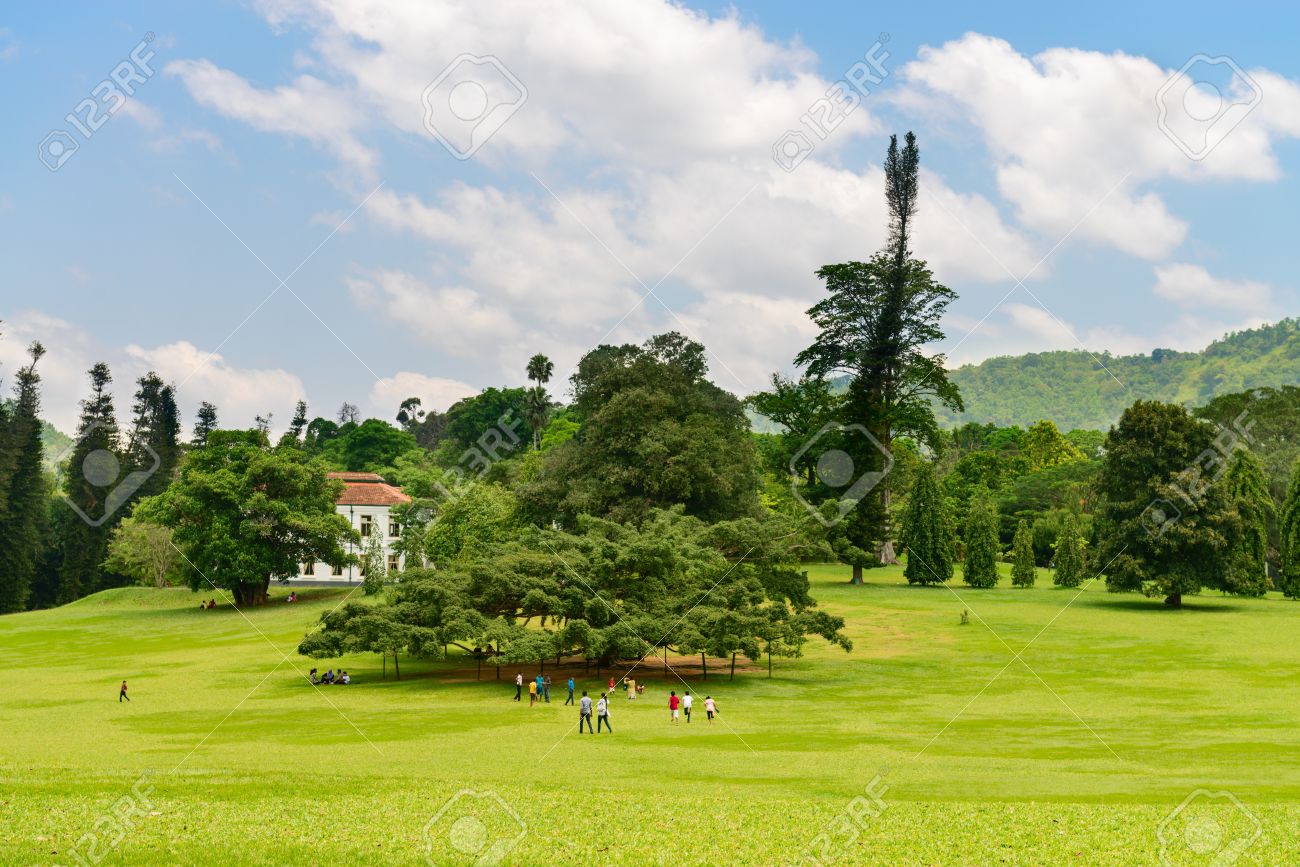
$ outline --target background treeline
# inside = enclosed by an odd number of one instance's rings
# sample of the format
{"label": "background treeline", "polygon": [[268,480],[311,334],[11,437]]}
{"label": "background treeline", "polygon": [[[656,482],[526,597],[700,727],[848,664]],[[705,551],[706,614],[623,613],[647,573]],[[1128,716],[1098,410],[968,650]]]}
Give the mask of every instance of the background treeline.
{"label": "background treeline", "polygon": [[1081,351],[1057,351],[991,358],[975,365],[964,365],[950,372],[952,381],[961,391],[966,407],[962,413],[935,407],[940,423],[947,427],[973,422],[1027,426],[1040,419],[1051,419],[1064,431],[1076,429],[1107,429],[1133,401],[1141,398],[1198,407],[1221,395],[1262,387],[1282,387],[1300,382],[1300,320],[1285,319],[1274,324],[1228,334],[1199,353],[1156,348],[1148,355],[1115,356],[1105,352],[1095,355]]}

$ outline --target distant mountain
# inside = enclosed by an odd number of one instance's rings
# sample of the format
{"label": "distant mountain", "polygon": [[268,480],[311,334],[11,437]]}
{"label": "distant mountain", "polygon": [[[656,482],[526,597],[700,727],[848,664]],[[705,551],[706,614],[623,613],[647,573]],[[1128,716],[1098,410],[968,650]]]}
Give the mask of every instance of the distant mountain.
{"label": "distant mountain", "polygon": [[991,358],[975,365],[965,365],[950,372],[950,378],[959,387],[967,409],[961,415],[938,411],[940,424],[949,428],[969,421],[1026,426],[1040,419],[1053,419],[1060,429],[1107,429],[1131,403],[1142,398],[1201,406],[1217,395],[1265,386],[1300,385],[1300,320],[1289,318],[1277,323],[1226,335],[1199,353],[1156,348],[1148,355],[1114,356],[1108,353],[1089,354],[1083,351],[1060,351]]}

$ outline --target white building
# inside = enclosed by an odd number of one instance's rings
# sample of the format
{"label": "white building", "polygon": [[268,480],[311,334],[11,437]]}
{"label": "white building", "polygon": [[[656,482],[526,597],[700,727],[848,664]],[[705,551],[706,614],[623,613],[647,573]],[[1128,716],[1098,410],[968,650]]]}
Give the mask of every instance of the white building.
{"label": "white building", "polygon": [[[348,543],[348,552],[359,556],[372,536],[378,536],[384,547],[389,573],[400,571],[403,565],[401,556],[393,552],[393,545],[402,530],[390,514],[393,506],[412,501],[401,489],[387,484],[379,474],[359,472],[336,472],[329,474],[329,478],[343,481],[345,486],[336,501],[336,511],[348,519],[361,538],[360,546]],[[357,583],[364,578],[363,567],[358,565],[338,567],[321,562],[302,564],[302,570],[297,580],[307,582]]]}

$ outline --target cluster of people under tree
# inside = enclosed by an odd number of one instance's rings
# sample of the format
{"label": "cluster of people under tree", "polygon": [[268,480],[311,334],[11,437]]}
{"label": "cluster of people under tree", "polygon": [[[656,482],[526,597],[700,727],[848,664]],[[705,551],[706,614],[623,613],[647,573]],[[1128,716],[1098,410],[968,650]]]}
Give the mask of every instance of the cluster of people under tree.
{"label": "cluster of people under tree", "polygon": [[[610,710],[616,686],[616,679],[611,677],[608,682],[608,692],[602,692],[594,703],[585,689],[578,704],[580,717],[579,732],[597,733],[606,729],[611,733]],[[680,714],[690,723],[694,700],[688,689],[679,697],[674,689],[668,699],[669,719],[674,725],[678,723]],[[530,707],[540,702],[550,703],[551,677],[540,674],[528,681]],[[625,676],[623,683],[629,701],[644,693],[644,685],[638,685],[634,679]],[[706,696],[704,703],[707,719],[710,723],[719,712],[716,701],[710,696]],[[515,678],[516,692],[513,700],[521,703],[524,687],[524,676],[520,671]],[[566,706],[575,704],[575,680],[570,676],[567,681],[567,691]],[[593,731],[591,720],[593,709],[597,719],[596,727]]]}
{"label": "cluster of people under tree", "polygon": [[210,599],[206,601],[200,601],[200,610],[212,609],[216,609],[216,604],[215,599]]}
{"label": "cluster of people under tree", "polygon": [[340,684],[345,685],[350,683],[350,676],[346,671],[342,670],[336,675],[331,668],[325,674],[318,677],[317,668],[312,668],[309,674],[310,682],[315,685],[321,685]]}

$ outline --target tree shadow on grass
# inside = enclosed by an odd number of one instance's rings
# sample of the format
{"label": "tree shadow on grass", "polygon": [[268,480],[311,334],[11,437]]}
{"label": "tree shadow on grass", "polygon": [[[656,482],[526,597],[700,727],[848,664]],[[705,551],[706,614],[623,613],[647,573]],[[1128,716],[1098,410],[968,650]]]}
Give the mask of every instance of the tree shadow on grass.
{"label": "tree shadow on grass", "polygon": [[1102,596],[1104,597],[1080,598],[1073,604],[1077,606],[1118,610],[1126,610],[1150,612],[1155,611],[1177,612],[1181,611],[1200,612],[1218,612],[1241,611],[1244,607],[1229,603],[1203,600],[1195,597],[1189,599],[1185,597],[1181,607],[1166,606],[1160,598]]}

